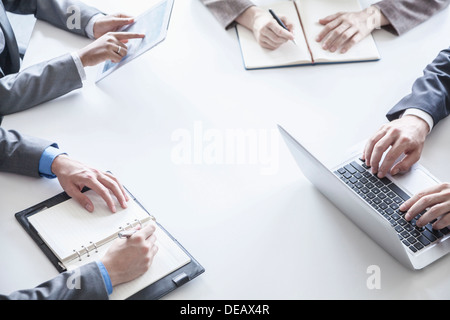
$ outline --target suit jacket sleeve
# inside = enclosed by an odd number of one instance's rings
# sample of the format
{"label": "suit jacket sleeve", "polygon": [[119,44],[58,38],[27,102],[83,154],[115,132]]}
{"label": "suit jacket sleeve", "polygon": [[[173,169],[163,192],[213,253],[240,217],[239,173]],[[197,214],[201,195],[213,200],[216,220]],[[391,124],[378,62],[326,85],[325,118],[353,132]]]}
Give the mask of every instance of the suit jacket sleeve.
{"label": "suit jacket sleeve", "polygon": [[397,119],[407,108],[415,108],[427,112],[433,118],[434,126],[441,120],[449,115],[450,111],[450,48],[441,51],[435,60],[425,68],[424,75],[416,80],[413,85],[411,93],[405,97],[388,112],[387,117],[390,121]]}
{"label": "suit jacket sleeve", "polygon": [[245,10],[254,5],[250,0],[200,0],[211,12],[216,18],[223,27],[227,29],[232,26],[236,18],[240,16]]}
{"label": "suit jacket sleeve", "polygon": [[43,152],[47,147],[52,146],[57,147],[56,143],[20,134],[19,132],[13,130],[7,131],[0,127],[0,171],[26,175],[34,177],[39,177],[39,162]]}
{"label": "suit jacket sleeve", "polygon": [[[2,0],[6,10],[14,13],[25,14],[34,14],[37,19],[46,21],[59,28],[73,32],[81,35],[86,36],[85,29],[89,21],[92,17],[100,12],[100,11],[83,3],[83,2],[76,0]],[[73,8],[79,8],[80,16],[80,28],[67,28],[68,20],[73,14]]]}
{"label": "suit jacket sleeve", "polygon": [[25,110],[42,103],[56,98],[65,94],[71,91],[82,87],[82,81],[72,57],[70,53],[60,57],[34,65],[18,73],[14,74],[8,75],[0,79],[0,116],[6,115]]}
{"label": "suit jacket sleeve", "polygon": [[390,23],[391,24],[383,28],[397,35],[401,35],[428,19],[441,10],[449,5],[450,0],[384,0],[375,4],[385,16]]}
{"label": "suit jacket sleeve", "polygon": [[14,292],[9,295],[0,295],[0,299],[9,300],[84,300],[103,300],[108,299],[107,291],[101,274],[95,261],[90,263],[70,272],[65,272],[60,274],[56,277],[32,289],[22,290]]}

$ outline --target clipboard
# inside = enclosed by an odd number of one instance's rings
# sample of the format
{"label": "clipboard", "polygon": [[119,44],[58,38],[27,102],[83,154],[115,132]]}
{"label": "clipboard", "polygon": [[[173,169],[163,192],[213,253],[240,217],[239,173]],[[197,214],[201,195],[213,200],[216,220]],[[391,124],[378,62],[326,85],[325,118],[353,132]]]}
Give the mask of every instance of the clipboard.
{"label": "clipboard", "polygon": [[[205,271],[204,267],[159,223],[155,221],[156,224],[188,255],[191,260],[190,262],[171,273],[130,296],[126,300],[157,300],[200,275]],[[32,215],[36,214],[45,209],[54,206],[72,198],[63,192],[44,201],[26,209],[16,213],[15,216],[17,220],[38,246],[47,257],[59,273],[66,271],[61,262],[41,238],[36,230],[28,220]],[[134,201],[150,216],[150,214],[138,200],[124,187],[133,201]],[[90,189],[86,187],[81,192],[85,192]]]}

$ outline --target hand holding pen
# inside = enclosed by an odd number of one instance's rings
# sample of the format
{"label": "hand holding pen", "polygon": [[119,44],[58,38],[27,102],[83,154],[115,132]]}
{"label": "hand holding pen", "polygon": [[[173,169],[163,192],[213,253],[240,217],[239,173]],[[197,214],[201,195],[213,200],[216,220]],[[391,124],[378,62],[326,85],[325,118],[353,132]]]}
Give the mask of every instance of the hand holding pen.
{"label": "hand holding pen", "polygon": [[278,17],[286,28],[280,25],[267,10],[261,8],[256,6],[252,6],[246,10],[235,21],[253,32],[254,35],[258,44],[264,48],[272,50],[276,49],[288,41],[294,41],[294,36],[292,32],[293,26],[289,21],[289,20],[282,16]]}
{"label": "hand holding pen", "polygon": [[[272,9],[269,9],[269,12],[276,21],[280,27],[281,26],[284,29],[289,32],[292,32],[289,29],[282,20],[282,19],[279,18]],[[293,43],[296,45],[295,41],[296,40],[292,39]]]}

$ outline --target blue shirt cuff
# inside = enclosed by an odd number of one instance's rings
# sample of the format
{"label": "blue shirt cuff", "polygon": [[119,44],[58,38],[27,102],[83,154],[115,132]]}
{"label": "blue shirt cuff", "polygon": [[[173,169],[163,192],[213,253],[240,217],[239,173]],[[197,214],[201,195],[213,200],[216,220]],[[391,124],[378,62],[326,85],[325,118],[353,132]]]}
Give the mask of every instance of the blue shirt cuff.
{"label": "blue shirt cuff", "polygon": [[51,167],[53,162],[56,157],[65,153],[58,149],[58,145],[54,144],[53,145],[46,148],[42,154],[39,163],[39,174],[44,177],[51,179],[56,177],[51,170]]}
{"label": "blue shirt cuff", "polygon": [[113,288],[111,282],[110,277],[105,267],[101,261],[96,261],[97,264],[99,268],[105,284],[107,291],[109,295],[113,292]]}

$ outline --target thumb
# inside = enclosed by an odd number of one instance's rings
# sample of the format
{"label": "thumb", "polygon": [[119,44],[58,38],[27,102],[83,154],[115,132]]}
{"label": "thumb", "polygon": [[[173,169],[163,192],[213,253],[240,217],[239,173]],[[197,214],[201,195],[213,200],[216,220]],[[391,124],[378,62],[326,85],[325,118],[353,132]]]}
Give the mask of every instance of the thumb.
{"label": "thumb", "polygon": [[399,173],[400,172],[405,172],[409,170],[412,166],[412,165],[418,161],[420,157],[420,153],[415,152],[415,153],[408,154],[400,161],[392,167],[391,171],[391,175],[395,175]]}
{"label": "thumb", "polygon": [[113,28],[119,28],[125,26],[134,22],[134,19],[131,17],[114,17],[107,23]]}

